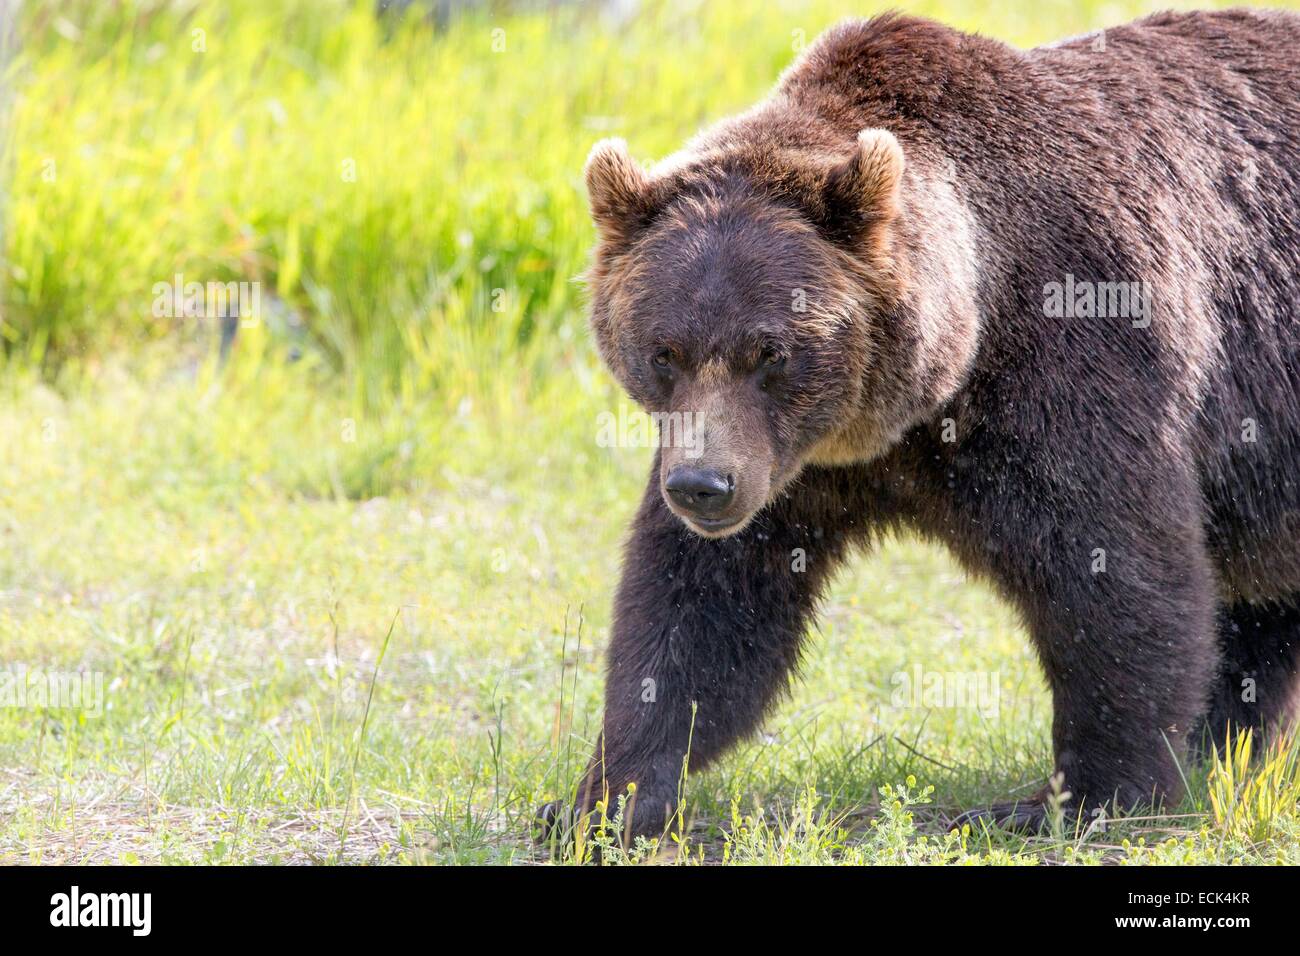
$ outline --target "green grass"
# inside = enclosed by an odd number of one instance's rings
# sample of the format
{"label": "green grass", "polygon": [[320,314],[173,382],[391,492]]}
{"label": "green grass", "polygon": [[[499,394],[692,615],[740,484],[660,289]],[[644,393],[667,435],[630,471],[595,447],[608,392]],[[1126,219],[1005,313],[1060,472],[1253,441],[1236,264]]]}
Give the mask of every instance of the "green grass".
{"label": "green grass", "polygon": [[[529,421],[468,411],[452,422],[394,409],[357,421],[357,442],[342,442],[338,424],[353,410],[311,389],[297,370],[262,366],[250,377],[237,365],[226,377],[139,381],[117,373],[72,397],[15,374],[0,401],[0,644],[7,667],[103,673],[106,705],[99,716],[52,708],[0,709],[0,859],[7,861],[539,861],[549,856],[526,839],[532,808],[572,786],[598,723],[599,672],[620,537],[641,486],[645,452],[594,448],[587,405],[610,397],[570,390]],[[1265,807],[1266,825],[1241,826],[1238,813],[1216,822],[1203,772],[1193,771],[1196,816],[1141,821],[1085,840],[974,835],[946,841],[941,812],[1033,789],[1048,771],[1048,700],[1024,635],[1010,612],[937,550],[902,540],[855,564],[835,588],[796,691],[754,741],[688,785],[689,859],[748,861],[1022,861],[1102,858],[1300,861],[1300,830],[1294,805]],[[893,676],[919,665],[927,672],[996,673],[1000,693],[996,715],[970,708],[893,706]],[[878,792],[913,778],[936,789],[925,804],[897,809]],[[349,497],[349,482],[388,485],[388,493]],[[1239,772],[1225,786],[1259,801]]]}
{"label": "green grass", "polygon": [[[0,338],[0,668],[102,673],[104,711],[0,706],[0,862],[544,862],[558,857],[527,839],[533,808],[573,786],[599,721],[600,667],[622,535],[644,482],[647,452],[597,447],[596,414],[621,402],[588,343],[577,285],[591,235],[580,187],[580,164],[592,139],[617,132],[645,157],[667,154],[700,125],[752,102],[792,57],[792,44],[861,5],[654,5],[628,24],[581,12],[461,18],[446,30],[383,27],[360,4],[57,3],[26,10],[23,51],[13,64]],[[938,550],[904,539],[856,561],[837,582],[794,692],[753,741],[686,785],[685,840],[656,857],[687,862],[1300,862],[1300,816],[1267,794],[1295,791],[1295,760],[1188,769],[1193,796],[1163,818],[1134,820],[1086,835],[945,834],[944,812],[1034,790],[1050,770],[1049,701],[1023,631],[1010,611]],[[264,282],[265,321],[241,331],[230,364],[217,368],[209,325],[151,317],[152,288],[179,272],[196,281],[239,279]],[[1024,44],[1120,21],[1152,5],[1045,2],[1018,12],[949,2],[902,5]],[[927,672],[997,675],[998,710],[893,705],[894,676],[919,665]],[[191,52],[192,29],[205,29],[206,53]],[[491,52],[495,28],[505,29],[506,51]],[[343,160],[356,160],[356,182],[341,177]],[[609,851],[610,863],[648,857]]]}

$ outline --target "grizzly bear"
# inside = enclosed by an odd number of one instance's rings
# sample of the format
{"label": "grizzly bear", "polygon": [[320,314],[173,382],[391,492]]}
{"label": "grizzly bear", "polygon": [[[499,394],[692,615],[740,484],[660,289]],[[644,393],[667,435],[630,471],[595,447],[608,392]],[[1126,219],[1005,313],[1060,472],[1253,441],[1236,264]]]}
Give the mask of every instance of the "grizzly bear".
{"label": "grizzly bear", "polygon": [[[1232,727],[1274,729],[1293,717],[1300,683],[1300,17],[1284,13],[1240,11],[1155,15],[1122,27],[1026,51],[917,18],[893,15],[835,26],[805,52],[760,105],[703,133],[678,154],[647,170],[615,139],[595,145],[585,171],[599,241],[588,277],[594,338],[613,376],[646,411],[689,415],[703,435],[696,452],[662,440],[627,545],[609,640],[604,728],[574,807],[580,813],[636,784],[629,832],[658,835],[677,802],[683,767],[703,768],[756,726],[787,687],[821,596],[846,555],[899,528],[943,544],[1021,613],[1053,694],[1054,766],[1074,812],[1149,806],[1180,796],[1182,763]],[[1046,817],[1047,788],[1032,800],[973,811],[995,826],[1035,827]]]}

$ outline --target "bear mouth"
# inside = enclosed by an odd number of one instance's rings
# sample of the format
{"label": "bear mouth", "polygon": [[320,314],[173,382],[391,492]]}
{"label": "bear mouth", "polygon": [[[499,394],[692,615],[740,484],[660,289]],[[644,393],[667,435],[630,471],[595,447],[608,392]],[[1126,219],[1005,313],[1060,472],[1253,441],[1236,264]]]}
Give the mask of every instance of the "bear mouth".
{"label": "bear mouth", "polygon": [[720,530],[740,523],[740,519],[736,518],[719,518],[693,517],[689,519],[692,523],[711,530]]}
{"label": "bear mouth", "polygon": [[683,517],[682,519],[690,529],[706,537],[722,537],[739,530],[746,522],[745,517],[719,518],[710,518],[699,516]]}

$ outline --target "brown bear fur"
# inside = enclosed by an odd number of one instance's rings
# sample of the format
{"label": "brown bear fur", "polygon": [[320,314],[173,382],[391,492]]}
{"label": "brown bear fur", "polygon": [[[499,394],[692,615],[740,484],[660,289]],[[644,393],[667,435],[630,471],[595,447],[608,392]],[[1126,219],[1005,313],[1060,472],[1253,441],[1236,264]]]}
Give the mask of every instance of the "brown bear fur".
{"label": "brown bear fur", "polygon": [[[676,801],[684,757],[697,770],[753,729],[786,687],[819,599],[841,558],[890,530],[907,528],[942,543],[1021,611],[1053,692],[1056,766],[1077,807],[1129,807],[1180,794],[1179,761],[1209,733],[1221,740],[1227,725],[1270,727],[1292,718],[1300,681],[1300,18],[1282,12],[1160,14],[1104,33],[1025,51],[919,19],[892,15],[834,27],[804,54],[761,105],[712,129],[647,173],[616,140],[596,145],[586,172],[599,241],[590,275],[593,330],[603,358],[631,396],[650,411],[703,411],[704,465],[726,478],[731,511],[702,525],[668,496],[667,475],[685,462],[680,448],[662,447],[627,545],[609,652],[604,731],[578,798],[580,811],[637,783],[632,832],[659,833]],[[1047,289],[1071,282],[1143,282],[1151,301],[1122,315],[1048,315]],[[1042,804],[992,811],[1002,823],[1037,824]]]}

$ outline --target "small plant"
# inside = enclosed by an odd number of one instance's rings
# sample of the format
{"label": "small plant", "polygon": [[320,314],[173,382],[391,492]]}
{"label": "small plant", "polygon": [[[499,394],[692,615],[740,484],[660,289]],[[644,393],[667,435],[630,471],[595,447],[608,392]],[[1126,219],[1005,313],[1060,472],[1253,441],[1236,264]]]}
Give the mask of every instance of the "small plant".
{"label": "small plant", "polygon": [[916,834],[913,806],[927,804],[934,789],[931,785],[915,794],[916,778],[910,774],[902,786],[885,785],[880,788],[881,804],[881,815],[871,822],[873,833],[872,844],[878,855],[880,863],[911,864],[919,861],[915,858],[913,845]]}
{"label": "small plant", "polygon": [[1066,824],[1065,809],[1071,796],[1070,792],[1064,789],[1064,775],[1058,772],[1052,775],[1049,780],[1049,787],[1050,791],[1047,797],[1047,807],[1048,819],[1053,841],[1058,844],[1063,844],[1065,840],[1065,828]]}
{"label": "small plant", "polygon": [[641,836],[631,838],[628,832],[629,814],[634,804],[637,789],[635,784],[630,784],[626,793],[618,794],[615,813],[610,817],[608,798],[598,801],[592,813],[584,820],[578,821],[574,829],[571,861],[577,863],[598,863],[609,866],[634,865],[654,861],[659,854],[660,839]]}
{"label": "small plant", "polygon": [[767,811],[756,803],[754,811],[748,814],[742,813],[738,796],[733,797],[731,805],[731,824],[724,835],[723,862],[769,865],[812,865],[836,862],[855,862],[851,855],[846,860],[848,831],[845,826],[847,814],[832,808],[810,783],[787,811]]}
{"label": "small plant", "polygon": [[1215,823],[1226,837],[1256,843],[1271,839],[1282,821],[1295,816],[1300,799],[1300,750],[1294,733],[1274,740],[1256,762],[1252,763],[1254,745],[1252,731],[1238,732],[1234,741],[1225,737],[1223,752],[1215,746],[1208,783],[1210,804]]}

